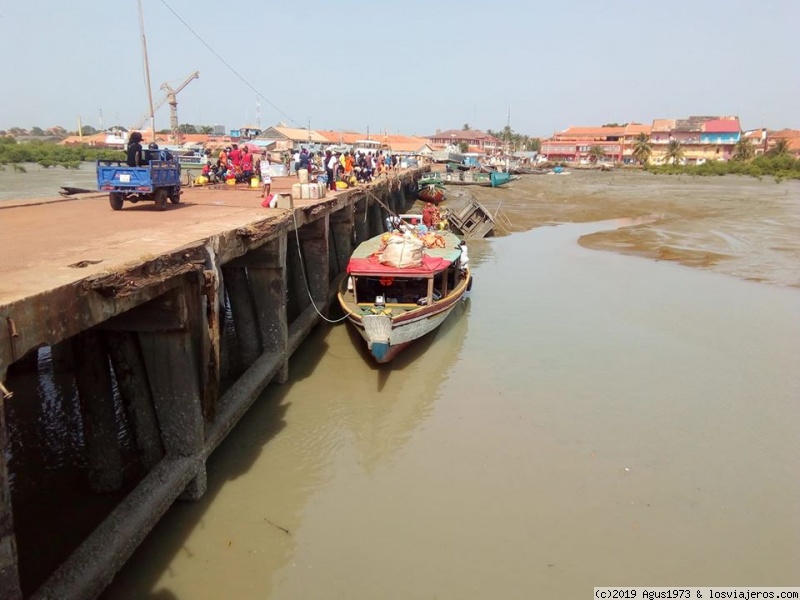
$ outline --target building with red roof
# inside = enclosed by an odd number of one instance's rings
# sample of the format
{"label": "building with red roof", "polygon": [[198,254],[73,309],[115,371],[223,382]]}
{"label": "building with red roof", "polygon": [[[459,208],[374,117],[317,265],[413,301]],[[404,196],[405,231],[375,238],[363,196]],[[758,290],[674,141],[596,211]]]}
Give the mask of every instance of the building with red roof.
{"label": "building with red roof", "polygon": [[452,129],[444,131],[437,130],[434,134],[426,136],[427,143],[433,148],[443,148],[447,146],[458,146],[463,143],[466,143],[470,150],[487,153],[492,153],[503,149],[503,142],[499,139],[482,131],[469,129],[465,130],[460,130]]}
{"label": "building with red roof", "polygon": [[660,164],[666,161],[667,152],[670,142],[678,141],[683,155],[683,162],[687,164],[701,164],[708,161],[728,161],[735,155],[736,145],[742,137],[741,126],[737,116],[690,116],[684,119],[654,119],[651,131],[651,146],[653,151],[650,160],[655,164]]}
{"label": "building with red roof", "polygon": [[626,135],[626,126],[602,126],[600,127],[570,127],[560,132],[554,133],[552,137],[542,141],[540,153],[550,161],[559,162],[575,162],[588,161],[593,148],[599,147],[604,151],[605,160],[613,162],[623,162],[623,146]]}

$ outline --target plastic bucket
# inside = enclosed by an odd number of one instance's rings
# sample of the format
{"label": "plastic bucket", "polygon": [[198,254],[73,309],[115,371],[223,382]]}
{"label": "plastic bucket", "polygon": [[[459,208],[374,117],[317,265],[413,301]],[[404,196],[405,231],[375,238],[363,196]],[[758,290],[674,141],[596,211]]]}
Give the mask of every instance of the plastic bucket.
{"label": "plastic bucket", "polygon": [[309,183],[309,174],[307,169],[299,169],[298,172],[299,179],[301,184],[305,184]]}
{"label": "plastic bucket", "polygon": [[253,188],[259,188],[260,186],[260,182],[259,178],[253,176],[250,180],[250,187]]}

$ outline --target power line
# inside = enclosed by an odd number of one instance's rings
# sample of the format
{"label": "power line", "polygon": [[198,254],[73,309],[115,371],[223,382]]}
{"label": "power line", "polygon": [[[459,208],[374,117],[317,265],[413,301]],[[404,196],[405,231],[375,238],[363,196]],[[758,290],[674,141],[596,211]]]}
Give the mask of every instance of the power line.
{"label": "power line", "polygon": [[245,79],[240,73],[223,58],[197,33],[169,6],[165,0],[161,0],[164,5],[200,42],[221,62],[258,96],[275,109],[279,113],[285,117],[290,121],[299,127],[303,127],[298,122],[293,119],[274,104]]}

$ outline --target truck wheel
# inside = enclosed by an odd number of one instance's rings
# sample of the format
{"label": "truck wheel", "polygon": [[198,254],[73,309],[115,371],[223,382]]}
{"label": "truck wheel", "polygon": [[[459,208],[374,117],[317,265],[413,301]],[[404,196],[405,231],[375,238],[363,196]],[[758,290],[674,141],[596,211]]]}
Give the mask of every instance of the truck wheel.
{"label": "truck wheel", "polygon": [[156,210],[162,211],[166,209],[168,193],[165,188],[160,188],[155,191],[154,197]]}
{"label": "truck wheel", "polygon": [[174,204],[178,204],[180,201],[180,196],[181,192],[180,189],[173,189],[171,193],[169,195],[169,200]]}
{"label": "truck wheel", "polygon": [[109,199],[110,205],[113,210],[121,210],[123,206],[124,199],[122,193],[109,193]]}

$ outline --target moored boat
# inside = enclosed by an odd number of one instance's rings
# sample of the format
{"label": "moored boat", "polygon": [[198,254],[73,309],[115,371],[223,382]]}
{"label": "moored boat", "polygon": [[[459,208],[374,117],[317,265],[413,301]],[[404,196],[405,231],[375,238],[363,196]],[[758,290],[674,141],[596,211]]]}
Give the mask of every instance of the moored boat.
{"label": "moored boat", "polygon": [[509,172],[493,171],[490,174],[491,187],[498,187],[502,185],[511,181],[511,175]]}
{"label": "moored boat", "polygon": [[338,293],[338,300],[348,320],[365,341],[372,356],[379,363],[387,363],[412,342],[435,330],[449,315],[472,285],[465,244],[451,232],[428,232],[422,239],[411,233],[384,234],[365,241],[354,250],[348,265],[348,275]]}
{"label": "moored boat", "polygon": [[435,183],[425,183],[420,186],[418,193],[418,197],[422,200],[436,204],[441,203],[444,199],[444,189],[440,183]]}

